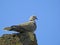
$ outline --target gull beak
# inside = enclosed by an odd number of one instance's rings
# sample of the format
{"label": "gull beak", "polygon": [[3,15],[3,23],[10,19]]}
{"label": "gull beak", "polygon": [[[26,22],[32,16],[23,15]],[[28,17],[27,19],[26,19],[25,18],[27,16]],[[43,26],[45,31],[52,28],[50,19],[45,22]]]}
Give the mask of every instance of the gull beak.
{"label": "gull beak", "polygon": [[36,18],[37,20],[39,19],[37,18]]}

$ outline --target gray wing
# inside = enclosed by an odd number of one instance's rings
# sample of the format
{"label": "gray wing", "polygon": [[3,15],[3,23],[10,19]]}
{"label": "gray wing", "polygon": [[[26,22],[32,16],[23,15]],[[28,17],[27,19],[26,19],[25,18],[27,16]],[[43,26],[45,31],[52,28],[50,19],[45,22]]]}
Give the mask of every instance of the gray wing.
{"label": "gray wing", "polygon": [[21,32],[21,31],[28,32],[34,32],[36,29],[36,24],[33,22],[28,22],[18,25],[14,25],[10,27],[5,27],[4,30],[14,31]]}
{"label": "gray wing", "polygon": [[37,24],[32,21],[29,22],[28,22],[18,25],[20,26],[27,30],[28,31],[34,32],[35,31],[37,26],[35,25]]}

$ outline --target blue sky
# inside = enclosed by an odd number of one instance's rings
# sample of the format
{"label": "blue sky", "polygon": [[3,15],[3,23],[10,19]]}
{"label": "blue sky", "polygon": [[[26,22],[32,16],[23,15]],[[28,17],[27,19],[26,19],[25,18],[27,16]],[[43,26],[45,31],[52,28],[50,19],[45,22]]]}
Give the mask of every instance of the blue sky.
{"label": "blue sky", "polygon": [[7,34],[16,33],[14,32],[4,31],[3,28],[8,26],[20,24],[29,20],[29,17],[32,15],[36,15],[37,16],[39,20],[35,21],[37,22],[37,28],[35,32],[37,39],[38,45],[60,45],[60,0],[0,0],[0,36],[4,35],[2,34]]}

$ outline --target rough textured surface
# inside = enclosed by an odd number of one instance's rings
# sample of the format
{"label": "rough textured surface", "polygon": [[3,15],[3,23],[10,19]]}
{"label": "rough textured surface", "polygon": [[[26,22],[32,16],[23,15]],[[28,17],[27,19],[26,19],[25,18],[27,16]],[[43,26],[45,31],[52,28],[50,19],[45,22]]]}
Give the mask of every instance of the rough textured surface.
{"label": "rough textured surface", "polygon": [[34,40],[33,42],[29,36],[29,34],[25,33],[18,33],[16,34],[6,34],[1,37],[0,38],[0,45],[37,45],[37,42],[35,34],[33,34],[34,38]]}

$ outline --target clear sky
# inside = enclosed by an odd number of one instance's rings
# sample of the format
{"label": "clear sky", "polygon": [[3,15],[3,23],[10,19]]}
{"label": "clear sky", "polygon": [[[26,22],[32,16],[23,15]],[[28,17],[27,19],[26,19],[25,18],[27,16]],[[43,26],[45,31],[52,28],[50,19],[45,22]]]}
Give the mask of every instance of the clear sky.
{"label": "clear sky", "polygon": [[38,45],[60,45],[60,0],[0,0],[0,36],[2,36],[4,34],[10,34],[15,32],[4,31],[3,28],[8,26],[20,24],[24,22],[28,21],[29,17],[32,15],[36,15],[38,18],[37,22],[36,20],[37,24],[37,28],[35,32],[36,34]]}

